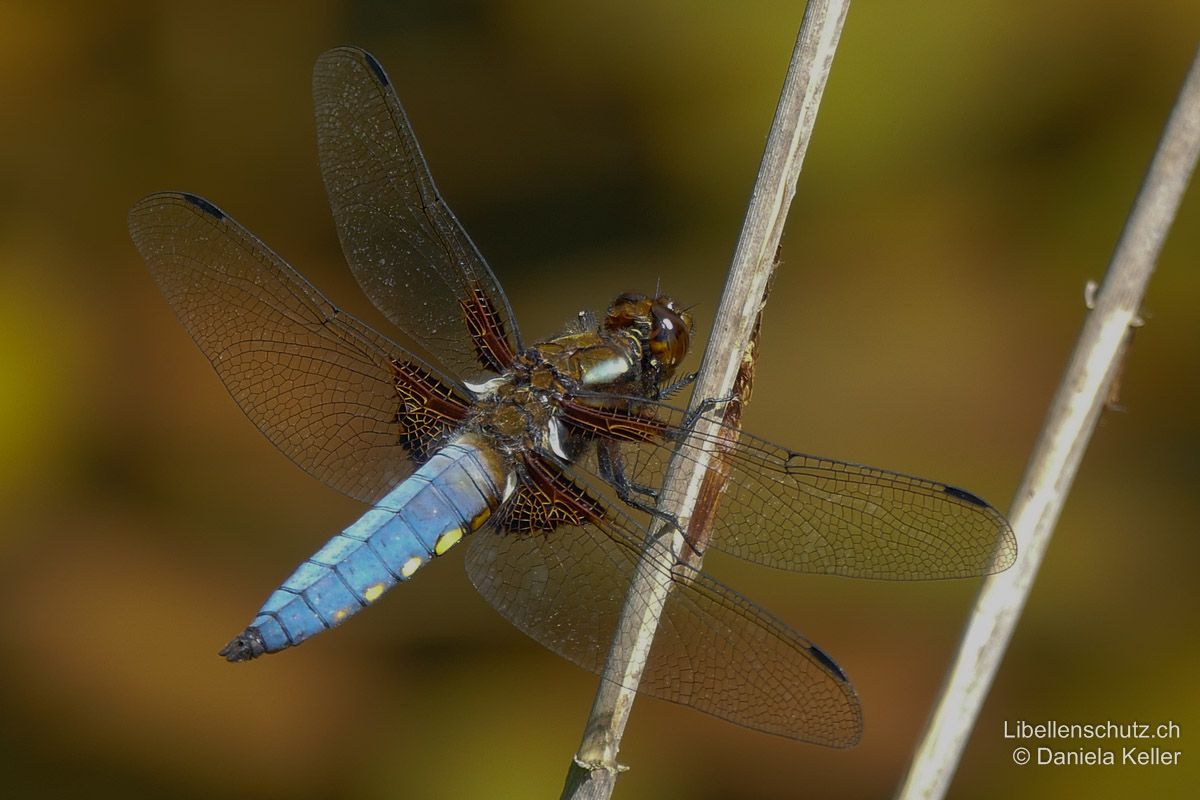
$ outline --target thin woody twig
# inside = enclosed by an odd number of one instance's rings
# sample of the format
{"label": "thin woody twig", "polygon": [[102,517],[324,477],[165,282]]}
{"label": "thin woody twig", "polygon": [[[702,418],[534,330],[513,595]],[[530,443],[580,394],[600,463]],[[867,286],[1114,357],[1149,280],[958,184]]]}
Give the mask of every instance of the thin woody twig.
{"label": "thin woody twig", "polygon": [[935,709],[898,798],[940,798],[947,792],[962,752],[1011,637],[1094,427],[1110,395],[1132,327],[1138,325],[1138,310],[1159,253],[1200,155],[1200,56],[1197,52],[1115,251],[1107,273],[1058,390],[1009,516],[1020,547],[1017,563],[1010,569],[986,579]]}
{"label": "thin woody twig", "polygon": [[[740,374],[743,385],[749,380],[753,364],[751,341],[767,293],[784,224],[848,8],[850,0],[814,0],[808,4],[788,71],[708,348],[693,393],[693,406],[708,398],[730,397]],[[599,800],[611,796],[619,768],[616,759],[620,742],[671,583],[660,568],[642,563],[631,582],[630,595],[641,600],[627,605],[617,629],[612,648],[583,737],[564,786],[562,798]],[[697,459],[673,461],[663,484],[661,509],[680,524],[671,538],[675,557],[697,567],[720,488],[721,464],[710,450]],[[706,416],[697,421],[694,432],[698,439],[712,441],[721,420]],[[725,421],[734,421],[738,403],[726,407]]]}

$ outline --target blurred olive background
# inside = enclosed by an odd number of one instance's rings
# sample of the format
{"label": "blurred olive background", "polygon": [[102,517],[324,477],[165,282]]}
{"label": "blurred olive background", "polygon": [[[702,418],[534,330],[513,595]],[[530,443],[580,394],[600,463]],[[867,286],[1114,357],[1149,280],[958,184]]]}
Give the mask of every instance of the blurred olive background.
{"label": "blurred olive background", "polygon": [[[524,638],[477,598],[453,554],[339,632],[255,664],[231,666],[215,656],[276,584],[362,507],[302,475],[248,424],[158,294],[125,232],[125,209],[140,196],[164,188],[200,192],[240,219],[348,310],[381,323],[344,268],[319,179],[309,93],[310,66],[325,48],[355,42],[379,56],[408,108],[439,185],[507,288],[529,339],[551,334],[579,308],[601,308],[618,290],[663,288],[692,303],[702,328],[711,322],[803,7],[789,2],[390,3],[310,4],[8,4],[0,6],[0,599],[0,774],[5,796],[240,798],[557,797],[597,681]],[[953,481],[1007,508],[1082,320],[1084,282],[1101,276],[1197,42],[1200,8],[1195,2],[858,3],[851,11],[799,187],[767,316],[749,430],[799,449]],[[1200,193],[1192,189],[1163,253],[1125,373],[1120,412],[1105,414],[953,789],[957,797],[1178,796],[1196,783],[1200,718],[1197,558],[1200,368]],[[893,584],[791,575],[712,558],[712,571],[793,624],[832,654],[852,677],[866,708],[866,738],[852,751],[829,751],[755,733],[653,699],[638,702],[623,748],[619,798],[886,797],[901,780],[979,582]],[[1001,725],[1021,720],[1178,722],[1180,767],[1015,767]]]}

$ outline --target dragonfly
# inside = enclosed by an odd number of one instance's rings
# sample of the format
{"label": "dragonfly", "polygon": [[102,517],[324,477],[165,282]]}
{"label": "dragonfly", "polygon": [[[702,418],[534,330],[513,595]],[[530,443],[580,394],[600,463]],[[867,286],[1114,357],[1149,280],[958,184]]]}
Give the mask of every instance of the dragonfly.
{"label": "dragonfly", "polygon": [[501,615],[544,647],[586,669],[601,673],[625,604],[653,603],[630,589],[636,569],[649,570],[671,586],[638,690],[770,734],[835,747],[853,746],[862,734],[862,706],[846,674],[827,653],[782,621],[679,557],[652,534],[657,493],[671,458],[702,459],[705,448],[722,447],[727,483],[707,546],[751,562],[795,572],[896,580],[967,578],[1006,569],[1015,559],[1015,538],[1003,516],[975,494],[948,484],[796,452],[738,431],[700,435],[691,414],[666,402],[688,380],[677,376],[695,333],[692,315],[668,295],[623,293],[601,315],[583,314],[561,335],[525,344],[506,295],[482,255],[437,190],[405,111],[380,62],[363,50],[343,46],[319,56],[313,80],[320,166],[344,255],[361,289],[404,337],[402,345],[340,309],[255,236],[207,199],[188,193],[157,193],[137,202],[128,214],[131,236],[162,293],[243,411],[265,436],[304,471],[371,507],[302,563],[268,598],[245,630],[219,652],[233,662],[285,650],[345,621],[463,541],[469,582]]}

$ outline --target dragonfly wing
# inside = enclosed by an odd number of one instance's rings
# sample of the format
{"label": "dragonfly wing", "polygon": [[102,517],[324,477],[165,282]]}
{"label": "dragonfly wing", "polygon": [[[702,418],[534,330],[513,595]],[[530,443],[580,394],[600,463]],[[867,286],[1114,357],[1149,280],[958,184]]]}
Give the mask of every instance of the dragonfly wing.
{"label": "dragonfly wing", "polygon": [[[638,400],[637,414],[653,420],[653,424],[625,425],[624,430],[636,430],[639,441],[616,442],[618,478],[636,487],[661,487],[669,461],[677,449],[684,459],[699,460],[702,446],[711,446],[729,467],[726,491],[720,496],[709,546],[753,562],[794,571],[891,580],[920,580],[976,576],[1004,570],[1016,559],[1015,536],[1002,514],[978,497],[954,486],[894,472],[799,453],[729,428],[704,440],[684,434],[687,413],[668,406]],[[593,460],[586,467],[609,480],[612,475]],[[653,506],[652,496],[641,498]]]}
{"label": "dragonfly wing", "polygon": [[469,377],[483,370],[502,372],[521,342],[506,296],[485,261],[438,192],[407,117],[383,69],[371,55],[357,48],[343,47],[326,52],[317,60],[313,78],[320,164],[345,256],[358,282],[380,312],[456,374]]}
{"label": "dragonfly wing", "polygon": [[[415,406],[411,395],[450,394],[452,385],[391,341],[339,309],[253,235],[206,200],[189,194],[163,193],[144,198],[129,211],[130,233],[163,294],[245,413],[268,438],[301,467],[330,486],[365,502],[374,502],[413,471],[412,453],[426,443],[406,425]],[[444,435],[449,422],[440,429],[428,424],[420,433],[432,439]],[[402,401],[402,389],[411,396]]]}
{"label": "dragonfly wing", "polygon": [[[674,563],[666,546],[653,543],[643,556],[643,530],[635,520],[588,490],[593,505],[606,508],[603,518],[579,526],[561,525],[552,531],[511,532],[499,526],[471,537],[465,562],[470,579],[485,599],[518,628],[555,653],[588,670],[601,674],[614,635],[629,636],[616,630],[640,558],[655,575],[672,584],[638,690],[761,731],[835,747],[852,746],[860,737],[862,724],[860,703],[845,675],[818,647],[753,603],[702,573]],[[640,614],[654,599],[636,594],[630,598],[633,614]]]}

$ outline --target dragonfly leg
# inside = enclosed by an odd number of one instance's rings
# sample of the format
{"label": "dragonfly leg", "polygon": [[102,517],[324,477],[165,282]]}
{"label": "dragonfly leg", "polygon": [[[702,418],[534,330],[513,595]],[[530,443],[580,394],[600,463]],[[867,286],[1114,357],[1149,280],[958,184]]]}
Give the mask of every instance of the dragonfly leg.
{"label": "dragonfly leg", "polygon": [[656,489],[633,482],[626,475],[623,456],[614,442],[598,442],[597,454],[600,474],[614,489],[623,502],[648,514],[655,514],[657,510],[635,495],[639,495],[651,501],[657,501],[658,493]]}
{"label": "dragonfly leg", "polygon": [[735,402],[740,402],[741,398],[736,395],[732,394],[721,398],[707,398],[703,400],[687,413],[679,428],[679,433],[683,434],[691,430],[693,425],[702,417],[720,406]]}
{"label": "dragonfly leg", "polygon": [[656,507],[659,494],[657,489],[633,482],[627,477],[621,452],[615,442],[600,442],[597,451],[600,473],[616,492],[619,499],[627,505],[643,512],[675,528],[680,528],[679,520],[673,515]]}
{"label": "dragonfly leg", "polygon": [[678,392],[694,383],[698,376],[698,372],[693,371],[675,380],[659,391],[657,399],[662,400],[670,397]]}

